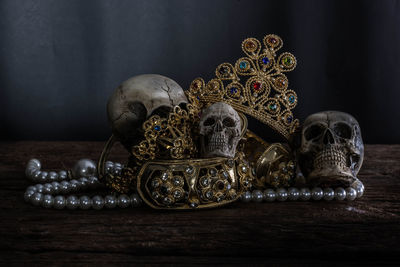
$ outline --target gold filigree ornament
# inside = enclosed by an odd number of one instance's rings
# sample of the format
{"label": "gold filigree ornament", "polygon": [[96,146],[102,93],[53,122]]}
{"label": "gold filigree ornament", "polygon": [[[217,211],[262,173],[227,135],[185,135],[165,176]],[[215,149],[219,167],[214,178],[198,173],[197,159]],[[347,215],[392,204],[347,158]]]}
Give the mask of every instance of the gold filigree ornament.
{"label": "gold filigree ornament", "polygon": [[201,78],[196,78],[191,84],[188,94],[189,99],[196,99],[204,106],[217,102],[225,102],[237,110],[253,117],[266,124],[276,131],[288,140],[299,126],[299,121],[293,117],[292,110],[297,105],[297,96],[295,91],[289,89],[289,83],[288,79],[284,73],[295,69],[297,62],[293,54],[287,52],[277,55],[278,50],[282,47],[283,43],[282,39],[278,35],[270,34],[264,37],[262,46],[260,41],[254,38],[248,38],[243,41],[242,45],[242,49],[246,56],[238,59],[233,65],[230,63],[223,63],[218,66],[215,71],[216,77],[207,83]]}
{"label": "gold filigree ornament", "polygon": [[167,158],[178,159],[191,158],[196,154],[197,150],[196,146],[193,140],[193,136],[192,132],[198,123],[198,118],[199,110],[194,106],[188,103],[188,112],[178,106],[174,107],[172,112],[168,114],[168,118],[162,118],[156,114],[143,123],[143,127],[145,140],[144,140],[132,148],[132,154],[140,161],[144,161],[153,160],[157,158]]}

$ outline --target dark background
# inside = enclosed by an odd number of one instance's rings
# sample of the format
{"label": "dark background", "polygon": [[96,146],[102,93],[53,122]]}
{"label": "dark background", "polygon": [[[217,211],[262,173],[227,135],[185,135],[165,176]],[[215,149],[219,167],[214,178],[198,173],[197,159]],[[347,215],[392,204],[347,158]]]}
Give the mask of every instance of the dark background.
{"label": "dark background", "polygon": [[[52,0],[30,1],[2,0],[0,6],[0,132],[2,140],[105,140],[111,133],[107,120],[105,107],[108,97],[121,82],[132,76],[145,73],[158,73],[172,78],[186,89],[194,78],[200,76],[208,80],[212,78],[216,66],[223,62],[233,62],[243,55],[240,46],[243,39],[250,37],[262,38],[265,34],[272,33],[280,35],[284,41],[283,51],[291,51],[298,59],[298,68],[288,74],[292,89],[296,90],[299,97],[299,103],[294,112],[302,121],[309,114],[324,110],[340,110],[353,114],[360,123],[365,143],[400,143],[400,113],[399,109],[400,91],[400,1],[239,1],[229,0],[175,1],[157,0],[135,1],[127,0],[111,1],[60,1]],[[260,133],[263,126],[252,121],[250,127]]]}

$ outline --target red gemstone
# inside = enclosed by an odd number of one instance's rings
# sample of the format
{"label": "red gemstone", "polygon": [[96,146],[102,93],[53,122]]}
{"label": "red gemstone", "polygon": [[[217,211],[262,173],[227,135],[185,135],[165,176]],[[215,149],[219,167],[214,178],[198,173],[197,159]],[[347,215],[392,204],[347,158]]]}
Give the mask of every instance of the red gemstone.
{"label": "red gemstone", "polygon": [[261,83],[259,82],[254,82],[253,85],[254,90],[258,92],[259,90],[260,92],[261,87]]}

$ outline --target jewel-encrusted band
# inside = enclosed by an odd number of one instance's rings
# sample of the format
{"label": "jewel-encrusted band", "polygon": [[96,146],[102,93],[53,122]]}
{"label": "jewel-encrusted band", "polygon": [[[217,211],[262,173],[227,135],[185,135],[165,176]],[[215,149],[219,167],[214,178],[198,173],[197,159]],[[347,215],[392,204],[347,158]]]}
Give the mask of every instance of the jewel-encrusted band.
{"label": "jewel-encrusted band", "polygon": [[137,189],[139,194],[146,203],[150,206],[157,209],[178,209],[201,208],[210,208],[220,206],[236,200],[245,191],[251,187],[254,177],[250,170],[248,163],[243,158],[243,154],[239,152],[234,159],[224,158],[195,159],[185,160],[173,160],[151,161],[144,164],[138,174],[137,179]]}

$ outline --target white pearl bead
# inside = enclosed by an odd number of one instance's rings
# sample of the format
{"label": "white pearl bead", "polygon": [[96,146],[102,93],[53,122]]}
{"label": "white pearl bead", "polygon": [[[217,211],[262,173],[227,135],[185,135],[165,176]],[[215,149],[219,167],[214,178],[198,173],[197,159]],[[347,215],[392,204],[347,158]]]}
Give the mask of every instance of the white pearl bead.
{"label": "white pearl bead", "polygon": [[63,181],[59,184],[61,185],[60,187],[60,191],[65,194],[69,192],[70,190],[70,183],[66,181]]}
{"label": "white pearl bead", "polygon": [[51,181],[56,181],[58,178],[58,174],[56,172],[52,171],[53,172],[49,172],[48,176],[48,180]]}
{"label": "white pearl bead", "polygon": [[252,193],[252,200],[255,202],[262,202],[264,197],[262,192],[259,190],[254,190]]}
{"label": "white pearl bead", "polygon": [[343,200],[346,198],[346,191],[341,187],[339,187],[335,189],[335,196],[336,200],[342,201]]}
{"label": "white pearl bead", "polygon": [[58,182],[55,181],[51,183],[51,184],[53,188],[52,193],[56,193],[60,192],[61,188],[61,184]]}
{"label": "white pearl bead", "polygon": [[47,194],[45,195],[44,196],[42,202],[42,206],[45,208],[49,208],[53,207],[54,203],[54,199],[51,195]]}
{"label": "white pearl bead", "polygon": [[93,209],[99,210],[103,208],[104,204],[104,201],[102,197],[100,196],[94,196],[92,199],[92,205]]}
{"label": "white pearl bead", "polygon": [[346,199],[349,201],[353,201],[357,196],[357,192],[354,188],[350,187],[349,187],[347,188],[346,189]]}
{"label": "white pearl bead", "polygon": [[37,192],[42,193],[43,191],[43,185],[42,184],[39,184],[35,185],[36,189]]}
{"label": "white pearl bead", "polygon": [[74,179],[69,182],[70,190],[74,192],[77,191],[80,185],[80,183],[76,180]]}
{"label": "white pearl bead", "polygon": [[311,190],[310,192],[309,188],[301,188],[300,191],[300,200],[307,201],[311,198]]}
{"label": "white pearl bead", "polygon": [[292,187],[288,189],[288,196],[289,200],[296,201],[300,196],[299,190],[297,188],[293,187]]}
{"label": "white pearl bead", "polygon": [[36,171],[41,169],[41,164],[39,160],[37,159],[30,159],[28,163],[26,169],[26,175],[28,178],[32,178],[33,173]]}
{"label": "white pearl bead", "polygon": [[68,176],[67,172],[64,170],[62,170],[58,172],[58,176],[59,180],[65,180]]}
{"label": "white pearl bead", "polygon": [[275,201],[276,197],[276,194],[274,190],[272,189],[267,189],[263,191],[264,198],[267,202],[271,202]]}
{"label": "white pearl bead", "polygon": [[96,163],[93,161],[89,159],[80,159],[75,165],[72,170],[72,174],[74,178],[88,177],[93,176],[96,174]]}
{"label": "white pearl bead", "polygon": [[363,183],[359,182],[355,185],[355,189],[357,193],[357,198],[358,198],[362,197],[364,193],[364,188],[365,190]]}
{"label": "white pearl bead", "polygon": [[247,191],[243,193],[241,197],[242,202],[245,202],[246,203],[251,201],[252,200],[252,196],[251,192]]}
{"label": "white pearl bead", "polygon": [[92,199],[91,201],[90,197],[86,196],[81,196],[80,199],[80,208],[84,210],[85,210],[89,209],[92,205]]}
{"label": "white pearl bead", "polygon": [[316,187],[311,190],[311,196],[313,200],[321,200],[323,197],[323,191],[320,187]]}
{"label": "white pearl bead", "polygon": [[39,206],[41,203],[43,198],[43,194],[39,193],[35,193],[31,198],[31,200],[30,198],[32,204],[36,206]]}
{"label": "white pearl bead", "polygon": [[27,189],[24,194],[24,199],[26,202],[30,202],[31,200],[31,199],[36,192],[36,190],[28,189]]}
{"label": "white pearl bead", "polygon": [[34,159],[30,159],[28,163],[28,165],[37,169],[41,169],[41,163],[38,159],[32,158]]}
{"label": "white pearl bead", "polygon": [[142,204],[142,200],[139,196],[138,194],[132,194],[130,198],[131,198],[131,203],[133,207],[137,207],[141,205]]}
{"label": "white pearl bead", "polygon": [[64,197],[60,195],[59,195],[54,198],[54,205],[53,203],[54,208],[59,209],[63,209],[65,206],[66,202]]}
{"label": "white pearl bead", "polygon": [[286,189],[282,188],[278,188],[276,191],[276,199],[279,201],[286,201],[288,197],[288,194]]}
{"label": "white pearl bead", "polygon": [[118,198],[117,203],[118,201],[118,206],[121,208],[125,208],[129,207],[130,203],[130,198],[126,195],[125,194],[121,194]]}
{"label": "white pearl bead", "polygon": [[117,205],[117,200],[114,196],[110,195],[106,195],[108,196],[105,196],[104,201],[104,206],[107,208],[111,209],[116,207]]}
{"label": "white pearl bead", "polygon": [[75,209],[80,205],[80,201],[79,200],[76,196],[72,195],[70,196],[66,199],[66,207],[69,209]]}
{"label": "white pearl bead", "polygon": [[335,196],[335,193],[333,189],[331,188],[325,188],[323,194],[324,194],[323,198],[325,199],[323,200],[329,201],[333,200]]}
{"label": "white pearl bead", "polygon": [[47,181],[48,173],[49,172],[43,171],[42,171],[39,178],[39,181],[43,182]]}
{"label": "white pearl bead", "polygon": [[43,185],[43,193],[48,194],[52,193],[53,189],[53,186],[49,183],[47,183]]}

